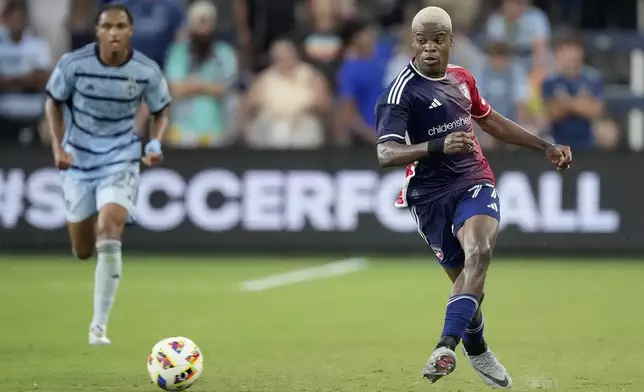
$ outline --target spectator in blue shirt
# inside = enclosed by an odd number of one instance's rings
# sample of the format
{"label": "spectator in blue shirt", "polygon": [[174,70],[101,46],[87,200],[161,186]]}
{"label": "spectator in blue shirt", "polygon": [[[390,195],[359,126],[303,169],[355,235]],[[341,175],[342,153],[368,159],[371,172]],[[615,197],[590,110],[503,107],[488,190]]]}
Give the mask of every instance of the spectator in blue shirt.
{"label": "spectator in blue shirt", "polygon": [[387,44],[377,44],[375,30],[368,22],[360,20],[351,20],[345,25],[342,37],[345,44],[345,57],[340,69],[338,80],[338,89],[340,101],[340,116],[336,134],[336,143],[343,145],[349,144],[352,136],[363,142],[375,144],[376,140],[374,108],[378,98],[390,81],[386,80],[386,72],[391,50]]}
{"label": "spectator in blue shirt", "polygon": [[558,71],[546,79],[542,86],[542,95],[551,126],[551,135],[557,143],[567,145],[577,149],[591,149],[597,145],[593,134],[593,121],[597,120],[602,115],[604,108],[604,87],[602,78],[599,72],[584,65],[584,50],[582,42],[575,37],[567,36],[555,44],[555,55]]}
{"label": "spectator in blue shirt", "polygon": [[132,41],[132,46],[146,55],[156,62],[162,69],[164,65],[168,49],[183,27],[185,22],[185,2],[182,0],[112,0],[111,3],[118,3],[126,5],[132,13],[134,21],[134,35]]}

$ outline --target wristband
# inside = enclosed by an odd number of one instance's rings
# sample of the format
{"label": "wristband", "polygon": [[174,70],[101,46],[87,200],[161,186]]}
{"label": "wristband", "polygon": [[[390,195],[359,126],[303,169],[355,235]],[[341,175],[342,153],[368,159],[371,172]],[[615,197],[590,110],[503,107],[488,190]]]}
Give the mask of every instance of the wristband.
{"label": "wristband", "polygon": [[428,142],[427,151],[429,155],[443,154],[444,148],[445,139],[446,138],[442,137],[441,138],[435,139]]}
{"label": "wristband", "polygon": [[153,153],[161,153],[161,144],[159,140],[157,139],[152,139],[146,144],[145,149],[144,148],[146,154]]}

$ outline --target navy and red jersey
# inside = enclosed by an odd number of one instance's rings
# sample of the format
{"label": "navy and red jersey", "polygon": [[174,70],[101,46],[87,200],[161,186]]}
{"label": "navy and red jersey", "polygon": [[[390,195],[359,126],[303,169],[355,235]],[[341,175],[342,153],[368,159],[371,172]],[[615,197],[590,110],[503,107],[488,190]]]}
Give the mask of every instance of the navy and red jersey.
{"label": "navy and red jersey", "polygon": [[485,183],[494,184],[494,177],[487,160],[483,155],[480,145],[474,135],[473,121],[484,118],[492,112],[491,106],[480,96],[473,76],[465,68],[449,65],[445,76],[441,78],[430,78],[420,73],[411,61],[399,74],[380,97],[376,105],[376,114],[378,143],[390,141],[409,144],[417,144],[443,137],[453,132],[469,132],[473,137],[476,147],[474,152],[457,155],[441,155],[431,156],[408,166],[407,173],[400,198],[395,205],[399,207],[423,203],[435,200],[476,184]]}

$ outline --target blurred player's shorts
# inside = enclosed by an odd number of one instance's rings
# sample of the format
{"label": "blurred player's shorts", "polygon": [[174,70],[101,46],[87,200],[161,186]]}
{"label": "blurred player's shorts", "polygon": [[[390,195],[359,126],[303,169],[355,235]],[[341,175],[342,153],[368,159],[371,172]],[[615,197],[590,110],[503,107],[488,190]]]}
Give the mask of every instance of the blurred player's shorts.
{"label": "blurred player's shorts", "polygon": [[65,204],[67,221],[72,223],[83,221],[95,215],[105,204],[118,204],[128,211],[127,225],[135,222],[133,217],[139,184],[139,168],[134,166],[130,169],[122,172],[115,173],[103,178],[93,179],[80,179],[63,173],[62,188]]}

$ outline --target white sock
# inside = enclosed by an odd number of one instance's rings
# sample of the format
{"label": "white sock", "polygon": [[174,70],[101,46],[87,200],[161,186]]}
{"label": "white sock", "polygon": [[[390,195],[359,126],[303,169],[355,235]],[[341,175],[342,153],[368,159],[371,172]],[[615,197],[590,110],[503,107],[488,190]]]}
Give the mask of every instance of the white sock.
{"label": "white sock", "polygon": [[111,310],[119,283],[122,269],[121,242],[116,240],[101,240],[96,242],[96,248],[98,255],[98,259],[95,272],[94,303],[94,313],[92,321],[92,325],[97,325],[106,328]]}

